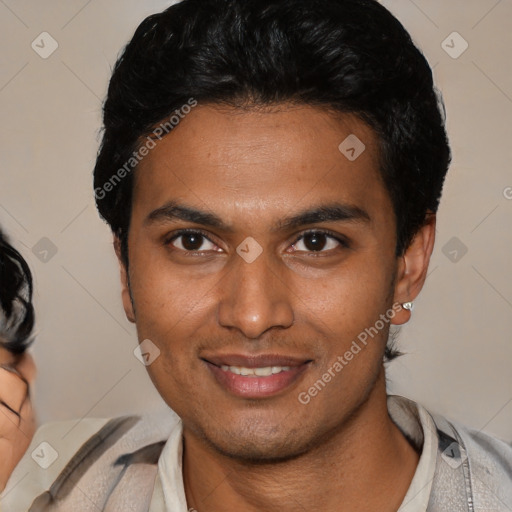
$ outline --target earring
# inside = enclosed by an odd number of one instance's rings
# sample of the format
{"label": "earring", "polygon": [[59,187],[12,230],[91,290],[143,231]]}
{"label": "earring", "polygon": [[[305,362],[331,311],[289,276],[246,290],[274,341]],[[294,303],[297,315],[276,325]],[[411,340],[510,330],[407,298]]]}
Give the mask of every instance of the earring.
{"label": "earring", "polygon": [[408,302],[402,303],[402,308],[407,310],[412,311],[414,306],[412,301]]}

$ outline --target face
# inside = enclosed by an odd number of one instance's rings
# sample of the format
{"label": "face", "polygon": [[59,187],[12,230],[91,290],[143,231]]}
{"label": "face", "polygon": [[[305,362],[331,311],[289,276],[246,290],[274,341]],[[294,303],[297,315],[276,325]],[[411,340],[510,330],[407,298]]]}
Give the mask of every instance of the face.
{"label": "face", "polygon": [[[419,274],[412,263],[406,272],[406,258],[395,257],[396,235],[393,207],[378,171],[377,139],[372,130],[354,116],[335,117],[319,108],[283,106],[278,110],[243,111],[200,104],[142,160],[136,172],[129,238],[129,277],[121,265],[124,307],[129,319],[136,322],[139,341],[149,339],[161,353],[147,369],[163,400],[183,419],[185,434],[206,440],[209,446],[232,457],[270,459],[292,457],[303,452],[344,423],[373,391],[382,369],[382,358],[389,327],[389,321],[348,361],[336,372],[336,365],[365,329],[372,327],[395,302],[412,300],[411,275]],[[337,148],[350,135],[355,135],[366,147],[360,156]],[[396,313],[391,323],[403,323],[407,311]]]}

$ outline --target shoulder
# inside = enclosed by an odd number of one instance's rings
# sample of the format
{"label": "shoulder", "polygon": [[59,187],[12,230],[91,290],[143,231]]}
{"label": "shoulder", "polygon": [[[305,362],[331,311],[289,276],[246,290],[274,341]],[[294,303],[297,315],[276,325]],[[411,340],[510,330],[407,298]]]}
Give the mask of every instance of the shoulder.
{"label": "shoulder", "polygon": [[47,494],[52,498],[60,493],[63,497],[78,479],[88,480],[100,476],[106,487],[119,471],[114,465],[121,466],[147,447],[153,447],[149,456],[158,458],[159,450],[179,420],[170,409],[160,412],[141,416],[133,415],[111,418],[85,418],[78,420],[48,423],[43,425],[37,430],[27,451],[11,476],[0,498],[0,502],[5,510],[15,512],[28,510],[36,497]]}
{"label": "shoulder", "polygon": [[475,511],[491,510],[512,510],[512,443],[498,438],[456,422],[452,422],[442,416],[433,414],[432,416],[436,424],[440,441],[439,449],[441,457],[439,463],[450,462],[449,457],[455,445],[460,461],[460,469],[465,478],[466,486],[474,502]]}
{"label": "shoulder", "polygon": [[451,511],[458,510],[477,512],[510,512],[512,508],[512,444],[506,441],[453,421],[439,414],[433,413],[417,402],[401,396],[392,395],[388,397],[388,408],[392,417],[413,444],[422,447],[426,434],[432,439],[435,447],[432,451],[422,452],[422,456],[432,467],[433,477],[428,510],[447,510],[448,504]]}

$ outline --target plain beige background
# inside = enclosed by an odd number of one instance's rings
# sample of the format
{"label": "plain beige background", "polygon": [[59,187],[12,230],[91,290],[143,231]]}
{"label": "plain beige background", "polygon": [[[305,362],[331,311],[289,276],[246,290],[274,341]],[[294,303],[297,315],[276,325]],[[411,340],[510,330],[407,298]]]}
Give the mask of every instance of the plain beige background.
{"label": "plain beige background", "polygon": [[[118,271],[108,229],[95,212],[92,185],[92,170],[99,139],[101,105],[116,56],[143,18],[170,5],[169,1],[74,0],[70,1],[0,0],[0,109],[0,223],[29,262],[36,279],[37,337],[33,350],[39,369],[35,392],[39,421],[117,415],[128,412],[155,410],[165,406],[133,352],[137,344],[134,328],[124,317],[119,295]],[[408,354],[392,363],[389,369],[390,391],[408,396],[455,420],[512,441],[512,264],[512,171],[512,74],[509,63],[512,46],[512,2],[505,0],[387,0],[382,1],[401,20],[434,67],[435,79],[445,98],[448,129],[454,156],[440,211],[436,247],[427,284],[416,305],[411,322],[400,333],[400,348]],[[45,60],[30,46],[45,31],[59,44],[57,50]]]}

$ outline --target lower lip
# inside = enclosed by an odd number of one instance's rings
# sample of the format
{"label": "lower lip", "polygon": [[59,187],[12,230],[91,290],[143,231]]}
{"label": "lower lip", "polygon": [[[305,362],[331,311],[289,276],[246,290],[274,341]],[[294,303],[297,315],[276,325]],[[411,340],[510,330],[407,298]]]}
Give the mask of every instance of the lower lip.
{"label": "lower lip", "polygon": [[237,375],[230,371],[225,371],[209,362],[205,361],[207,366],[213,374],[219,384],[224,388],[233,394],[245,398],[263,398],[272,396],[284,390],[297,381],[307,368],[309,364],[305,363],[296,367],[291,367],[289,370],[263,377]]}

